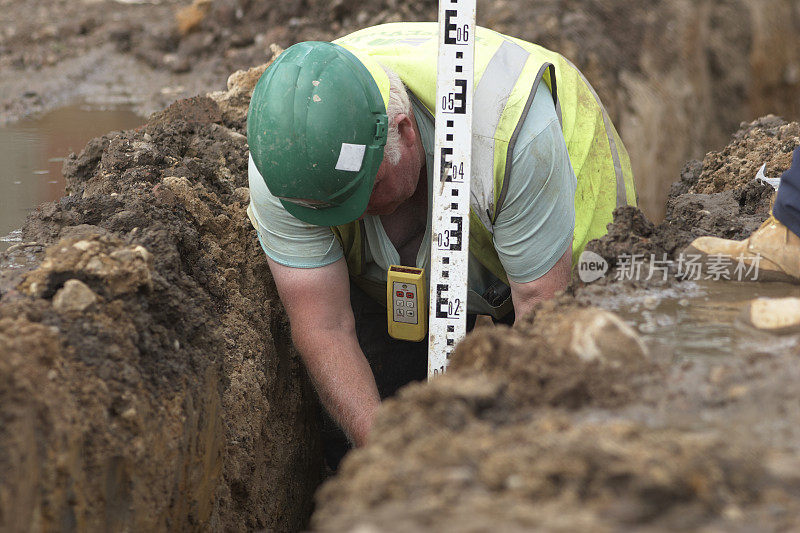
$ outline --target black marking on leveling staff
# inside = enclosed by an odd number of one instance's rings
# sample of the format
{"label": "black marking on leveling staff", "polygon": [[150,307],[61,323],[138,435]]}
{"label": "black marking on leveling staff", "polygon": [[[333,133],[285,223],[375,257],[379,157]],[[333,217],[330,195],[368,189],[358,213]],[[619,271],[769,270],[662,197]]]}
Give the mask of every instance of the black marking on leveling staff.
{"label": "black marking on leveling staff", "polygon": [[[436,289],[436,318],[448,318],[448,298],[442,296],[442,292],[447,292],[449,287],[447,284],[437,284]],[[441,309],[444,305],[444,310]]]}
{"label": "black marking on leveling staff", "polygon": [[446,140],[449,141],[453,141],[453,134],[446,134]]}
{"label": "black marking on leveling staff", "polygon": [[463,52],[456,52],[456,58],[459,59],[463,58]]}
{"label": "black marking on leveling staff", "polygon": [[459,190],[457,189],[452,189],[451,193],[453,197],[454,196],[458,196],[459,194]]}
{"label": "black marking on leveling staff", "polygon": [[447,332],[449,333],[453,333],[455,329],[455,326],[453,325],[447,325]]}
{"label": "black marking on leveling staff", "polygon": [[445,270],[441,272],[442,278],[449,278],[449,271],[447,270]]}
{"label": "black marking on leveling staff", "polygon": [[458,203],[451,203],[451,209],[456,210],[458,209]]}
{"label": "black marking on leveling staff", "polygon": [[466,114],[467,84],[467,80],[463,79],[455,79],[455,86],[461,89],[460,91],[456,91],[454,98],[455,101],[460,101],[460,105],[454,108],[453,113],[458,114]]}
{"label": "black marking on leveling staff", "polygon": [[462,66],[458,65],[455,67],[455,71],[458,73],[461,73],[463,69]]}
{"label": "black marking on leveling staff", "polygon": [[457,29],[457,25],[451,22],[451,19],[457,17],[457,10],[445,10],[444,37],[444,44],[457,44],[457,40],[455,36],[451,36],[451,32],[455,33]]}
{"label": "black marking on leveling staff", "polygon": [[454,345],[454,339],[447,338],[447,345],[450,346]]}
{"label": "black marking on leveling staff", "polygon": [[453,127],[454,125],[454,121],[452,120],[447,120],[446,124],[448,128],[449,127]]}
{"label": "black marking on leveling staff", "polygon": [[449,257],[443,257],[442,259],[442,263],[445,264],[449,264]]}
{"label": "black marking on leveling staff", "polygon": [[456,229],[450,230],[450,245],[449,249],[452,251],[460,251],[462,248],[462,240],[463,218],[460,216],[451,216],[451,222],[456,225]]}
{"label": "black marking on leveling staff", "polygon": [[454,154],[452,148],[442,147],[440,155],[440,182],[443,181],[448,182],[452,181],[451,171],[453,166],[451,162],[447,160],[447,156]]}

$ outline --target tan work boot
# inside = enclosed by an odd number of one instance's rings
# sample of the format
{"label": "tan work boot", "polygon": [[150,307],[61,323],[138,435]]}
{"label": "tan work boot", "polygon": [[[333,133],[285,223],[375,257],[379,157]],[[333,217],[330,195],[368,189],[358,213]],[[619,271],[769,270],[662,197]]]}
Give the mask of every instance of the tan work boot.
{"label": "tan work boot", "polygon": [[[714,262],[718,271],[724,261],[728,266],[726,279],[741,280],[800,282],[800,238],[771,215],[759,228],[743,241],[735,241],[712,237],[701,237],[695,240],[682,252],[685,258],[701,255],[700,262],[706,266],[706,275]],[[740,263],[742,267],[752,270],[748,276],[736,276],[735,270]],[[756,261],[758,269],[757,276],[754,271]]]}
{"label": "tan work boot", "polygon": [[741,319],[746,323],[758,329],[777,333],[792,332],[800,330],[800,298],[794,297],[784,298],[759,298],[751,301],[742,309]]}

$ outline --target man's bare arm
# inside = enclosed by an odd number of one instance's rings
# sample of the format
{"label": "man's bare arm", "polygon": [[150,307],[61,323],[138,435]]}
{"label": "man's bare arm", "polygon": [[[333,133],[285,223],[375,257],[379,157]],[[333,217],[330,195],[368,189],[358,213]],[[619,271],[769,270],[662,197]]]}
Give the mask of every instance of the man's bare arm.
{"label": "man's bare arm", "polygon": [[358,447],[365,443],[376,411],[380,404],[380,399],[371,369],[358,343],[350,300],[348,271],[344,259],[323,267],[306,269],[286,267],[268,259],[268,263],[291,324],[292,338],[302,357],[322,402],[327,410]]}
{"label": "man's bare arm", "polygon": [[552,298],[560,291],[564,290],[569,283],[571,276],[572,245],[546,274],[535,280],[525,283],[519,283],[509,280],[516,319],[520,318],[530,311],[536,303]]}

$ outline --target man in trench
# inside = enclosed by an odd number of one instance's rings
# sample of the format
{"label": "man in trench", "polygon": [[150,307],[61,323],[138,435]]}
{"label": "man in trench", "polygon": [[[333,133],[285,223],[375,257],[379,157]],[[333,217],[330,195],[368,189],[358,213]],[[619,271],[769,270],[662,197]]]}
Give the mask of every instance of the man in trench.
{"label": "man in trench", "polygon": [[[253,92],[248,118],[250,215],[291,323],[292,336],[324,406],[336,424],[328,422],[324,437],[327,463],[333,468],[350,443],[360,446],[367,441],[380,401],[408,382],[425,379],[427,371],[427,339],[417,343],[391,339],[387,333],[386,292],[387,269],[393,264],[429,269],[434,145],[434,122],[438,24],[434,23],[395,23],[364,29],[332,42],[303,42],[286,49],[264,73]],[[467,310],[472,323],[478,313],[508,323],[568,286],[572,266],[588,241],[603,235],[616,207],[637,203],[628,154],[600,101],[582,74],[564,57],[533,44],[478,27],[476,40],[470,232]]]}

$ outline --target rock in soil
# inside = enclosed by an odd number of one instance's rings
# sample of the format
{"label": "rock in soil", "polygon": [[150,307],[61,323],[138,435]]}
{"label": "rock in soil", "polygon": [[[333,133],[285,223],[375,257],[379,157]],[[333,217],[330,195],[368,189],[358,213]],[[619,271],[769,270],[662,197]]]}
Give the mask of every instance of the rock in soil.
{"label": "rock in soil", "polygon": [[70,279],[65,282],[63,287],[56,292],[53,298],[53,306],[55,310],[61,313],[71,312],[69,311],[81,312],[85,310],[97,301],[97,295],[84,283],[76,279]]}

